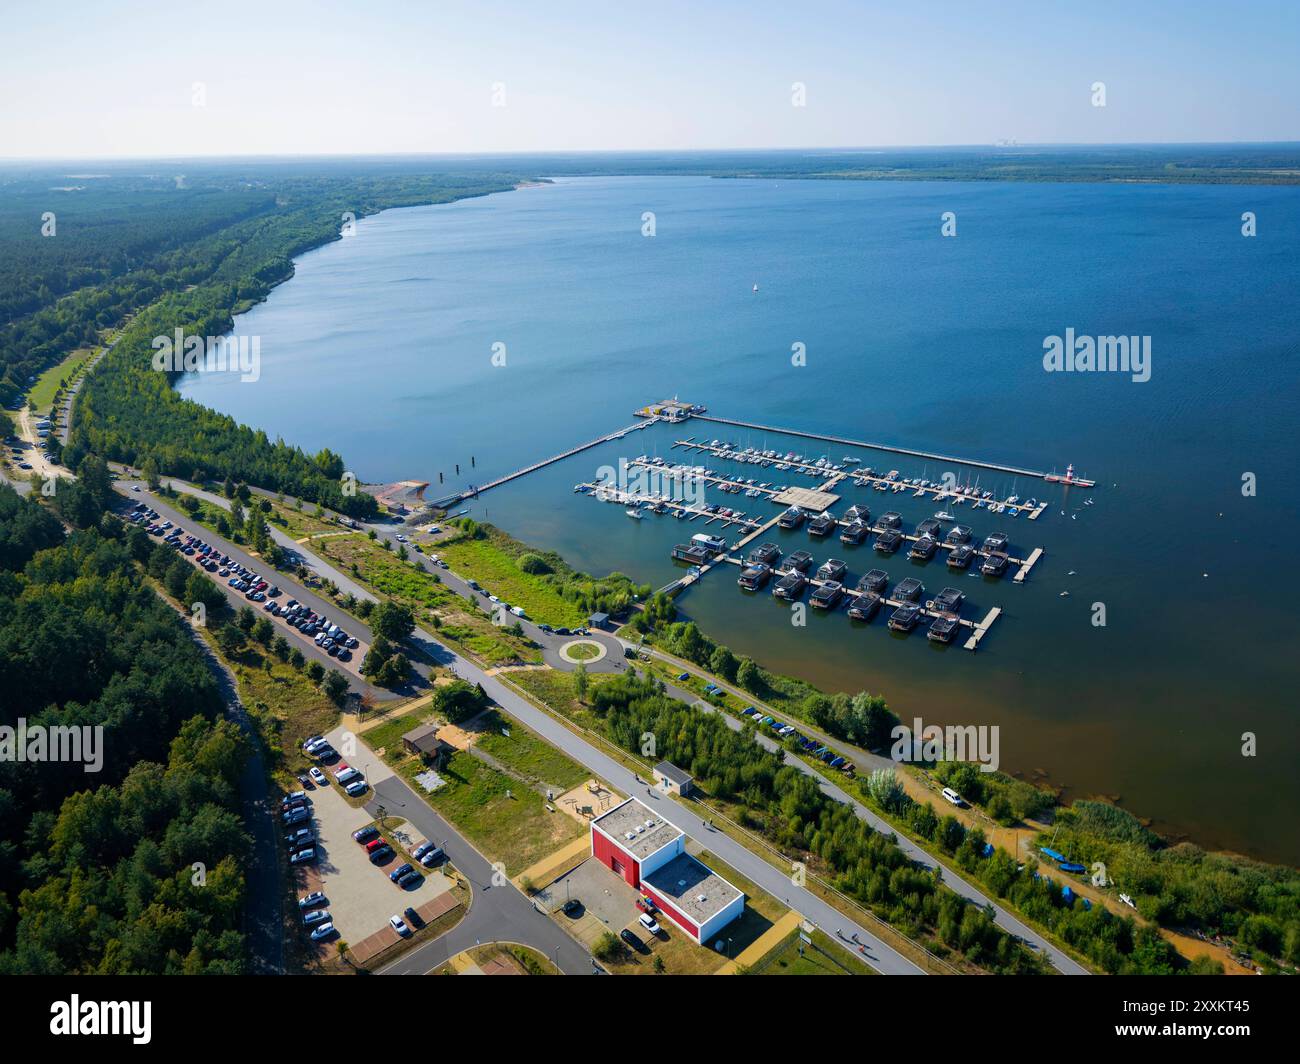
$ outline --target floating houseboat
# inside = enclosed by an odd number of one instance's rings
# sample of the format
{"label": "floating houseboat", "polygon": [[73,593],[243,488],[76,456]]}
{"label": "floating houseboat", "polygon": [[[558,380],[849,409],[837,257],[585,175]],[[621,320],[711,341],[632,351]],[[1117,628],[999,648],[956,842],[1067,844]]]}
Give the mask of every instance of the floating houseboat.
{"label": "floating houseboat", "polygon": [[838,605],[844,594],[842,584],[837,581],[829,581],[818,586],[812,594],[810,599],[811,605],[818,608],[831,609]]}
{"label": "floating houseboat", "polygon": [[921,616],[920,608],[915,605],[906,605],[895,609],[888,622],[889,628],[898,631],[909,632],[914,628]]}
{"label": "floating houseboat", "polygon": [[957,545],[969,543],[971,536],[973,530],[968,526],[957,524],[946,534],[944,542],[950,545]]}
{"label": "floating houseboat", "polygon": [[849,617],[856,620],[867,621],[871,620],[879,610],[881,603],[881,599],[879,595],[872,593],[866,593],[855,596],[847,611]]}
{"label": "floating houseboat", "polygon": [[771,575],[770,566],[760,563],[746,568],[742,572],[736,583],[746,590],[756,591],[765,586]]}
{"label": "floating houseboat", "polygon": [[903,542],[903,536],[898,531],[888,530],[883,532],[878,536],[874,545],[875,550],[883,554],[891,554],[897,551]]}
{"label": "floating houseboat", "polygon": [[942,531],[942,525],[936,518],[927,518],[919,523],[916,528],[915,533],[918,537],[923,537],[928,536],[932,538],[937,538]]}
{"label": "floating houseboat", "polygon": [[796,529],[802,526],[806,518],[806,514],[798,507],[791,507],[780,515],[778,522],[779,527],[786,529]]}
{"label": "floating houseboat", "polygon": [[786,569],[799,572],[806,572],[811,565],[814,557],[807,551],[800,550],[792,553],[786,558]]}
{"label": "floating houseboat", "polygon": [[854,520],[839,534],[841,543],[852,546],[860,545],[866,539],[868,532],[868,527],[862,520]]}
{"label": "floating houseboat", "polygon": [[955,614],[959,613],[965,597],[964,593],[955,588],[945,587],[928,606],[934,612]]}
{"label": "floating houseboat", "polygon": [[1008,544],[1008,536],[1004,533],[999,532],[989,535],[984,541],[982,546],[983,552],[1005,552]]}
{"label": "floating houseboat", "polygon": [[888,583],[888,574],[882,569],[873,569],[860,578],[856,586],[858,591],[873,593],[879,595],[883,594]]}
{"label": "floating houseboat", "polygon": [[843,520],[848,523],[859,521],[866,523],[870,521],[870,511],[865,505],[852,505],[844,514]]}
{"label": "floating houseboat", "polygon": [[938,543],[929,535],[923,535],[913,543],[908,556],[918,560],[928,561],[934,555]]}
{"label": "floating houseboat", "polygon": [[808,529],[810,536],[823,537],[831,533],[839,525],[836,519],[831,513],[822,513],[812,520]]}
{"label": "floating houseboat", "polygon": [[1006,570],[1008,563],[1008,556],[1001,552],[994,552],[988,554],[981,568],[981,572],[987,576],[1001,576]]}
{"label": "floating houseboat", "polygon": [[878,522],[878,526],[883,529],[890,530],[897,530],[902,528],[902,517],[898,512],[890,511],[882,515]]}
{"label": "floating houseboat", "polygon": [[909,576],[896,585],[894,593],[894,599],[907,603],[914,603],[918,601],[924,589],[921,580]]}
{"label": "floating houseboat", "polygon": [[707,549],[696,544],[677,544],[672,548],[671,555],[672,559],[695,565],[707,564],[711,556]]}
{"label": "floating houseboat", "polygon": [[781,551],[776,544],[768,542],[760,545],[751,550],[747,560],[752,565],[762,564],[772,567],[781,556]]}
{"label": "floating houseboat", "polygon": [[702,533],[698,533],[692,536],[692,543],[703,548],[712,553],[718,553],[726,550],[727,545],[725,540],[720,537],[710,535]]}
{"label": "floating houseboat", "polygon": [[816,578],[820,580],[833,581],[841,581],[847,571],[847,564],[841,560],[831,558],[823,563],[817,571]]}
{"label": "floating houseboat", "polygon": [[927,637],[930,641],[942,643],[950,643],[959,626],[957,618],[949,616],[940,616],[933,621],[927,633]]}
{"label": "floating houseboat", "polygon": [[802,594],[808,583],[807,577],[801,572],[796,571],[788,573],[779,580],[775,586],[772,593],[774,597],[792,601],[797,600]]}
{"label": "floating houseboat", "polygon": [[975,551],[973,547],[967,544],[963,544],[954,548],[948,555],[947,562],[949,568],[956,570],[963,570],[968,568],[975,555]]}

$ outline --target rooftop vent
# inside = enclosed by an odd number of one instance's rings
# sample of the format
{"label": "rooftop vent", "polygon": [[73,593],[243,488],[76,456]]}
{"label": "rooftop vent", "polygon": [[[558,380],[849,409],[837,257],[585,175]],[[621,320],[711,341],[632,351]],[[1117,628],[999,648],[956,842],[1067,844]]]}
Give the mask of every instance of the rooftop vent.
{"label": "rooftop vent", "polygon": [[702,903],[706,902],[707,898],[705,894],[702,893],[697,895],[695,900],[699,903]]}

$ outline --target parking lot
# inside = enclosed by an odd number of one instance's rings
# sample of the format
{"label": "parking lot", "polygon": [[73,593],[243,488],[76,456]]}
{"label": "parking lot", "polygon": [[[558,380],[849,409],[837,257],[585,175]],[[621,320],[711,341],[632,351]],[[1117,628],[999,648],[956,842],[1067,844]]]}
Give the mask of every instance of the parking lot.
{"label": "parking lot", "polygon": [[[299,872],[298,896],[317,890],[326,896],[326,907],[340,938],[351,943],[363,942],[389,926],[389,917],[403,912],[409,905],[418,909],[451,890],[452,882],[437,870],[421,869],[421,880],[405,888],[394,886],[387,873],[412,859],[402,850],[376,866],[363,846],[351,834],[374,820],[366,810],[349,802],[334,782],[307,791],[312,804],[312,822],[316,832],[318,861]],[[341,758],[362,771],[370,784],[390,777],[392,771],[361,744],[354,744],[361,757]],[[342,753],[355,747],[345,729],[336,727],[326,738]],[[398,845],[421,842],[405,824],[391,833]],[[332,780],[337,762],[324,766],[326,778]],[[321,948],[332,948],[329,941]]]}
{"label": "parking lot", "polygon": [[[371,687],[360,674],[360,664],[369,648],[369,632],[360,622],[343,616],[281,575],[268,570],[257,578],[256,584],[266,583],[266,589],[259,591],[255,585],[241,590],[231,583],[242,579],[245,572],[261,572],[266,566],[188,517],[170,509],[153,495],[143,498],[138,495],[132,499],[132,512],[124,518],[139,525],[173,547],[212,579],[235,611],[246,605],[272,620],[277,630],[306,655],[344,673],[359,691],[368,691],[382,698],[387,692]],[[318,615],[332,615],[343,622],[356,646],[336,646],[332,654],[319,643],[303,622],[308,607]],[[303,603],[297,626],[289,624],[290,618],[278,612],[295,598]],[[218,560],[215,572],[196,542],[213,548],[212,559]],[[267,595],[277,580],[283,587],[276,595]],[[219,562],[220,557],[228,558],[228,563]],[[267,606],[276,606],[274,613]]]}
{"label": "parking lot", "polygon": [[[537,894],[536,899],[549,910],[557,911],[557,919],[570,926],[583,941],[593,943],[604,931],[618,932],[636,921],[638,914],[636,906],[637,892],[599,860],[589,858]],[[558,910],[570,899],[578,899],[583,909],[571,915],[559,915]]]}

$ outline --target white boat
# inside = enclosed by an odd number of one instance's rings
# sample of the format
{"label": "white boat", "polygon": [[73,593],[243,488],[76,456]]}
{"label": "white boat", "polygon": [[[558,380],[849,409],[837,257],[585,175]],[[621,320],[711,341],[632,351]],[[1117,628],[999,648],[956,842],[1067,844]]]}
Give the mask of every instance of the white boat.
{"label": "white boat", "polygon": [[757,292],[759,291],[759,287],[757,283],[756,282],[753,286],[752,291],[756,293]]}
{"label": "white boat", "polygon": [[643,519],[644,515],[639,509],[634,508],[630,508],[625,511],[627,516],[638,520]]}
{"label": "white boat", "polygon": [[934,518],[939,520],[948,521],[955,520],[954,516],[950,513],[946,511],[939,511],[934,514]]}

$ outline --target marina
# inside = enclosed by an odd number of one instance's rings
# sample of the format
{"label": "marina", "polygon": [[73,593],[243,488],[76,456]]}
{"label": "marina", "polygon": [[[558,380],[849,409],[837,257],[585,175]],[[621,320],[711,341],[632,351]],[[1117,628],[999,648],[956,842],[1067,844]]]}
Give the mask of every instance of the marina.
{"label": "marina", "polygon": [[[805,531],[814,543],[835,536],[846,546],[861,547],[874,535],[873,551],[885,557],[905,550],[908,562],[923,566],[942,556],[949,572],[977,576],[988,582],[1014,570],[1013,584],[1023,585],[1046,551],[1035,546],[1024,559],[1010,554],[1008,534],[997,530],[975,545],[972,526],[956,523],[954,513],[940,509],[906,532],[901,514],[890,510],[873,521],[868,505],[852,504],[838,518],[830,509],[842,498],[834,489],[845,483],[882,492],[948,500],[954,508],[968,501],[994,515],[1023,513],[1035,521],[1048,504],[1014,495],[998,499],[976,486],[943,486],[922,478],[901,478],[898,469],[879,474],[846,456],[838,463],[770,450],[739,449],[727,442],[676,439],[672,446],[727,461],[819,478],[816,487],[775,483],[642,454],[624,463],[628,472],[649,473],[681,491],[681,498],[663,492],[626,490],[604,479],[575,483],[573,491],[624,507],[628,517],[640,520],[651,513],[741,533],[734,543],[712,532],[699,532],[670,549],[671,559],[688,567],[686,574],[659,590],[675,596],[703,578],[712,568],[724,563],[742,569],[736,583],[751,594],[770,586],[773,597],[794,603],[808,593],[810,606],[828,612],[844,609],[854,621],[868,622],[884,607],[892,608],[887,627],[903,634],[927,623],[929,641],[947,646],[964,630],[963,648],[974,652],[1003,611],[995,605],[978,621],[959,616],[966,594],[952,587],[922,604],[923,585],[917,577],[906,577],[887,595],[888,573],[874,568],[849,588],[848,563],[831,557],[811,574],[814,558],[808,550],[796,550],[783,560],[778,545],[766,541],[746,554],[747,548],[770,530]],[[702,501],[704,487],[785,507],[766,520],[732,507]],[[639,410],[644,425],[658,419],[673,423],[700,416],[699,409],[674,400]],[[1027,473],[1001,467],[999,472]],[[621,431],[603,439],[621,438]]]}
{"label": "marina", "polygon": [[[810,460],[792,453],[780,454],[773,450],[760,451],[754,448],[738,448],[726,442],[714,441],[703,442],[689,437],[675,441],[674,446],[703,453],[722,459],[754,464],[780,472],[793,472],[816,477],[829,477],[837,481],[845,479],[881,492],[910,493],[915,497],[930,496],[936,502],[950,501],[957,506],[970,502],[973,509],[986,508],[995,513],[1006,513],[1014,518],[1022,513],[1030,520],[1037,520],[1049,505],[1036,499],[1021,501],[1017,494],[998,499],[990,489],[979,489],[978,484],[936,483],[924,478],[902,478],[898,469],[879,473],[870,468],[862,469],[844,468],[845,462],[831,463],[825,458]],[[1042,474],[1044,480],[1088,486],[1092,483],[1055,477]]]}

